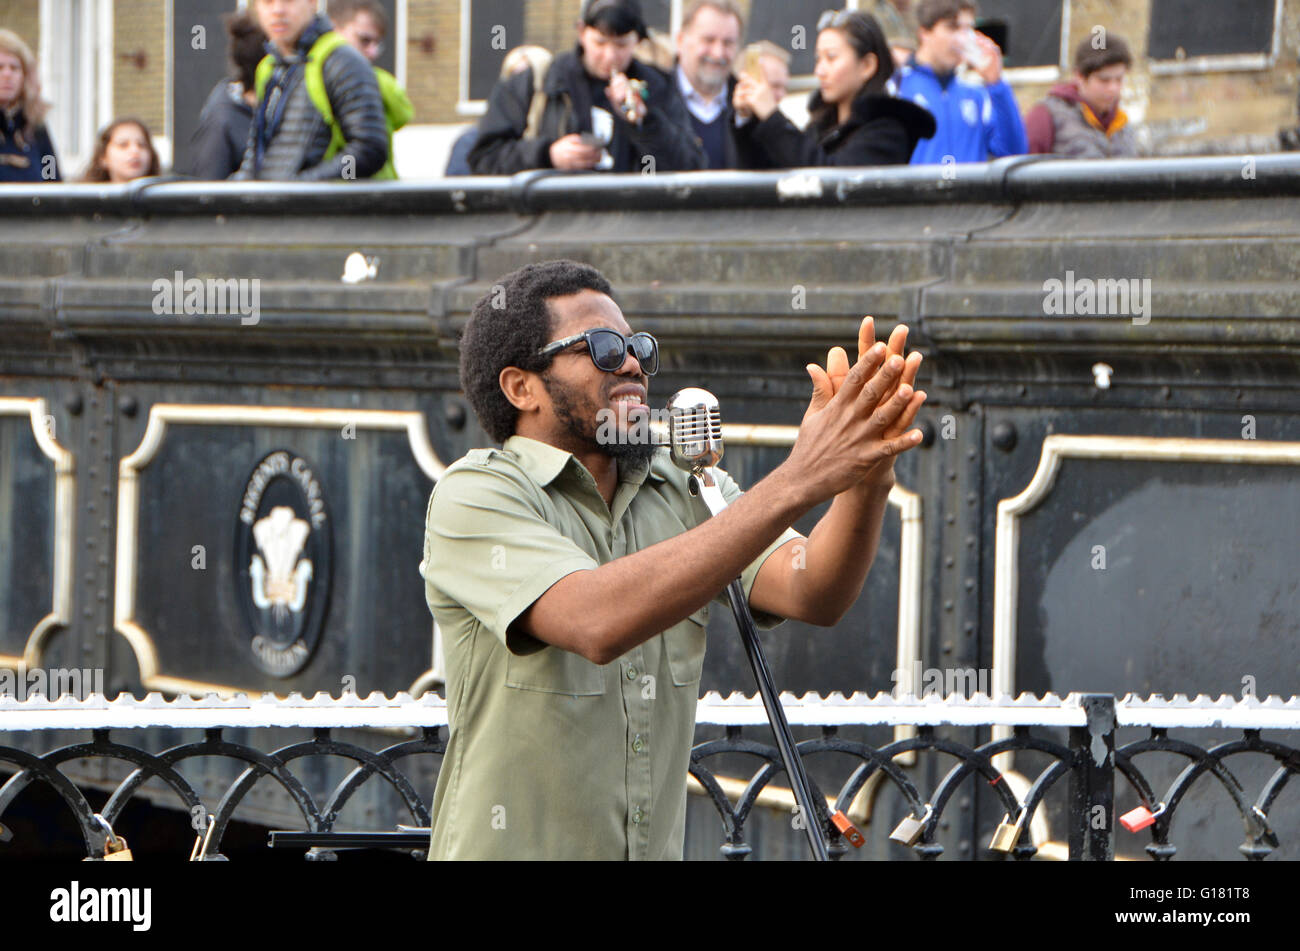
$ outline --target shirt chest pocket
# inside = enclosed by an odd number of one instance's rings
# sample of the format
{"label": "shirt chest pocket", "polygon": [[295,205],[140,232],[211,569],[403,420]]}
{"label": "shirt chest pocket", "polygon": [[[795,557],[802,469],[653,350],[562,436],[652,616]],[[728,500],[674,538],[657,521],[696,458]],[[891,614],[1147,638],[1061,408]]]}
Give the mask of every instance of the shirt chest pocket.
{"label": "shirt chest pocket", "polygon": [[701,678],[705,652],[708,615],[707,605],[679,624],[675,625],[663,634],[674,685],[687,686],[698,683]]}
{"label": "shirt chest pocket", "polygon": [[508,654],[505,685],[512,688],[573,696],[599,696],[605,693],[605,670],[578,655],[552,646],[548,646],[529,655]]}

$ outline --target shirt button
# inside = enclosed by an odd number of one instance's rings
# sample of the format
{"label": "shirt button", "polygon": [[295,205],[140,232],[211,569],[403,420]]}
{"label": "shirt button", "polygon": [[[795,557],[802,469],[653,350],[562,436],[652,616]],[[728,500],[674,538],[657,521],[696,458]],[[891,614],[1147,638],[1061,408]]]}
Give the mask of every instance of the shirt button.
{"label": "shirt button", "polygon": [[636,680],[637,675],[637,670],[634,666],[629,664],[626,669],[626,678],[630,681]]}
{"label": "shirt button", "polygon": [[632,820],[634,824],[640,824],[644,818],[644,814],[639,806],[636,806],[632,815]]}
{"label": "shirt button", "polygon": [[641,734],[636,734],[632,743],[632,749],[636,752],[641,752],[644,748],[645,745]]}

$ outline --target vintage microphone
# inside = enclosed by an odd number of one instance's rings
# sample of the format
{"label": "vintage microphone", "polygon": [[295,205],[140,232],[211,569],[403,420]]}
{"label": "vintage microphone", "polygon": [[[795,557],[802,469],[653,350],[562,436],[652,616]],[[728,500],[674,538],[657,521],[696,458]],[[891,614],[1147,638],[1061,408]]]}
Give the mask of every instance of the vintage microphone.
{"label": "vintage microphone", "polygon": [[[814,858],[819,861],[829,860],[823,822],[828,817],[825,802],[814,798],[802,760],[797,750],[748,606],[741,581],[738,577],[728,585],[727,592],[776,742],[796,799],[805,820],[805,828]],[[691,493],[702,498],[712,515],[718,515],[727,505],[712,469],[724,455],[719,402],[710,392],[697,388],[686,388],[674,394],[668,404],[671,456],[675,465],[690,473],[689,486]],[[830,819],[853,845],[859,846],[865,841],[841,810]]]}

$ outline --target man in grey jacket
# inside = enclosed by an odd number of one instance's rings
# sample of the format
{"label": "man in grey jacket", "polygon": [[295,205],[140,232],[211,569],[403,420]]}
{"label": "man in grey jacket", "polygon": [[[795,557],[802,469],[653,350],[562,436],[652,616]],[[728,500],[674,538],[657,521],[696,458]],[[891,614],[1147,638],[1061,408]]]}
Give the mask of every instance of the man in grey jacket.
{"label": "man in grey jacket", "polygon": [[[257,19],[269,38],[267,50],[275,62],[257,106],[244,159],[235,179],[318,181],[368,178],[381,170],[388,158],[388,131],[379,89],[372,67],[363,55],[345,43],[338,45],[320,65],[310,62],[312,48],[323,35],[332,31],[328,19],[317,14],[315,0],[256,0]],[[334,120],[331,124],[312,101],[308,87],[308,69],[319,68]],[[336,127],[341,136],[342,146],[330,154]]]}

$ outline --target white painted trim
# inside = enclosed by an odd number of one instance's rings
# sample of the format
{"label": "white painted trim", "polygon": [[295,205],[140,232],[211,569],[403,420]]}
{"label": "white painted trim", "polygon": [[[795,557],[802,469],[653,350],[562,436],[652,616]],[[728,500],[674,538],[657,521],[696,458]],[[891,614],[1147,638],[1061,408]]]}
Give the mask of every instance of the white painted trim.
{"label": "white painted trim", "polygon": [[1056,66],[1038,66],[1036,67],[1021,67],[1004,69],[1003,78],[1011,85],[1054,83],[1063,77],[1063,70]]}
{"label": "white painted trim", "polygon": [[[268,692],[167,700],[155,691],[140,699],[125,694],[111,700],[101,694],[53,699],[36,694],[22,700],[0,695],[0,713],[7,731],[106,729],[261,727],[290,728],[419,728],[448,725],[446,700],[430,692],[415,700],[406,691],[390,697],[377,691],[365,696],[346,693],[337,698],[320,691],[308,698],[296,692],[284,697]],[[907,724],[981,726],[993,723],[1032,726],[1082,726],[1087,723],[1081,694],[1025,696],[1014,701],[991,702],[988,697],[908,698],[896,700],[885,694],[830,695],[781,693],[779,699],[794,726],[902,725]],[[1119,727],[1157,726],[1163,728],[1293,730],[1300,726],[1300,697],[1238,700],[1205,696],[1143,699],[1131,694],[1116,700],[1116,720]],[[760,698],[709,692],[697,702],[696,725],[766,726],[769,722]],[[1029,783],[1022,777],[1008,775],[1018,801],[1023,802]]]}
{"label": "white painted trim", "polygon": [[113,0],[97,0],[97,36],[96,69],[97,78],[96,127],[104,127],[111,121],[115,113],[114,92],[115,58],[114,26],[115,22]]}
{"label": "white painted trim", "polygon": [[1274,64],[1274,57],[1269,53],[1190,57],[1185,60],[1151,61],[1150,72],[1153,76],[1200,74],[1219,72],[1258,71],[1270,69]]}
{"label": "white painted trim", "polygon": [[1069,73],[1071,69],[1070,31],[1072,22],[1072,0],[1063,0],[1062,7],[1062,24],[1058,65],[1061,73]]}
{"label": "white painted trim", "polygon": [[[460,28],[458,40],[459,57],[458,70],[458,89],[456,109],[457,114],[466,115],[483,115],[486,111],[486,102],[469,99],[470,71],[469,37],[471,26],[471,0],[460,0]],[[480,102],[482,102],[482,111],[476,111]]]}
{"label": "white painted trim", "polygon": [[173,34],[174,24],[174,0],[166,0],[165,6],[164,27],[165,31],[164,46],[165,51],[163,85],[164,105],[164,128],[161,135],[171,139],[174,126],[174,92],[172,79],[174,64]]}
{"label": "white painted trim", "polygon": [[393,25],[394,61],[394,68],[396,77],[399,84],[405,87],[407,81],[409,17],[408,0],[396,0],[395,13],[395,21]]}
{"label": "white painted trim", "polygon": [[[39,55],[44,98],[54,104],[47,123],[60,159],[61,171],[65,180],[75,179],[93,154],[101,105],[99,85],[101,65],[98,61],[101,37],[97,14],[102,0],[41,0]],[[76,26],[82,37],[78,49],[71,48],[67,26],[74,19],[74,2],[80,11]],[[70,81],[75,68],[78,78],[75,85]],[[112,43],[110,34],[108,53],[111,63]]]}
{"label": "white painted trim", "polygon": [[425,416],[419,411],[356,410],[332,408],[284,407],[158,403],[151,407],[145,431],[138,447],[119,461],[116,553],[114,595],[114,630],[127,641],[137,661],[140,679],[147,689],[180,693],[233,695],[242,691],[239,687],[174,677],[162,672],[153,638],[135,619],[140,491],[140,475],[160,449],[169,423],[179,425],[236,425],[343,429],[347,424],[361,430],[405,431],[411,451],[422,471],[436,483],[446,471],[430,441]]}
{"label": "white painted trim", "polygon": [[[1039,464],[1028,485],[1018,495],[998,501],[996,517],[992,678],[991,690],[995,700],[1013,695],[1017,640],[1018,565],[1020,517],[1034,509],[1053,490],[1063,459],[1100,459],[1272,465],[1300,465],[1300,442],[1286,442],[1129,436],[1083,436],[1052,434],[1043,440]],[[1007,753],[994,757],[998,769],[1009,770],[1013,754]],[[993,740],[1007,739],[1012,732],[1004,727],[994,727]]]}
{"label": "white painted trim", "polygon": [[30,668],[41,667],[44,641],[54,631],[70,623],[72,616],[72,595],[74,564],[76,505],[75,456],[59,443],[46,424],[47,416],[53,424],[45,398],[6,398],[0,398],[0,416],[29,416],[34,438],[41,452],[53,463],[55,491],[51,610],[37,624],[28,636],[21,657],[0,654],[0,666],[15,667],[22,664]]}

